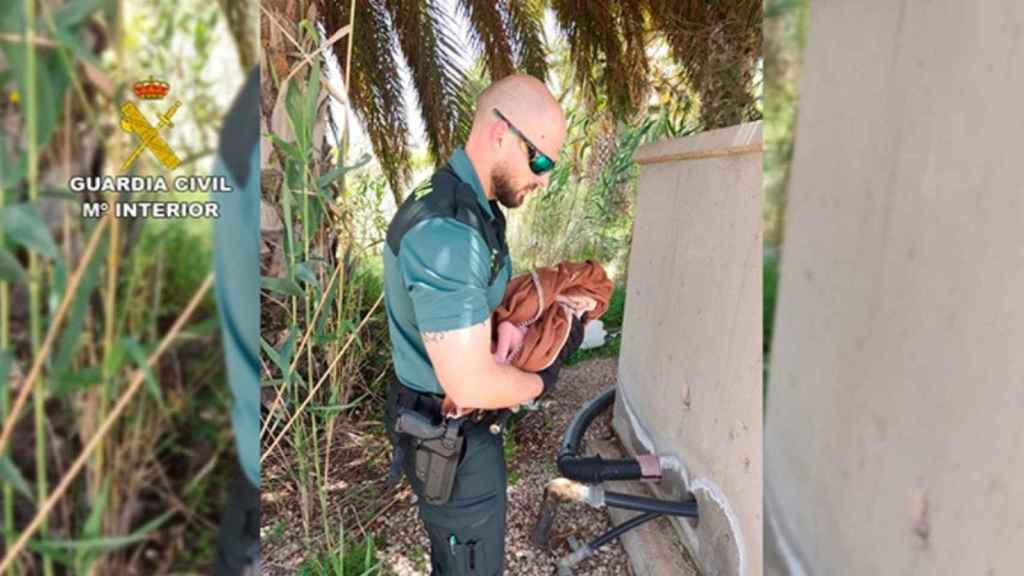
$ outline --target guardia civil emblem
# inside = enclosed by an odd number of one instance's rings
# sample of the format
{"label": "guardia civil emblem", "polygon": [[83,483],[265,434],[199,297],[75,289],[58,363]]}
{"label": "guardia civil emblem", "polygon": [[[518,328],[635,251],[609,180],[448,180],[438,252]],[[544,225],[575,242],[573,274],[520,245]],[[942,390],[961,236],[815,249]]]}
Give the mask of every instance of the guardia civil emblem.
{"label": "guardia civil emblem", "polygon": [[[167,142],[160,134],[161,129],[172,126],[171,119],[181,105],[181,101],[176,101],[163,113],[157,115],[157,125],[152,125],[134,102],[129,101],[122,105],[120,125],[121,129],[138,137],[138,144],[121,166],[122,172],[128,171],[143,151],[148,150],[168,171],[176,168],[181,162]],[[166,97],[170,88],[169,83],[151,78],[149,80],[137,82],[133,85],[133,91],[136,96],[145,101],[159,101]]]}

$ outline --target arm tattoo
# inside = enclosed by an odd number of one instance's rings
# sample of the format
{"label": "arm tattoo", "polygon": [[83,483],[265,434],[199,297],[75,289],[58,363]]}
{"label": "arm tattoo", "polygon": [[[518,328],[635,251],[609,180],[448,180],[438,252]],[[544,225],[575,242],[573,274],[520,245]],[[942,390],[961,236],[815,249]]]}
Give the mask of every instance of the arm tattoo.
{"label": "arm tattoo", "polygon": [[443,340],[447,332],[422,332],[421,335],[424,342],[437,342]]}
{"label": "arm tattoo", "polygon": [[[446,336],[450,331],[443,331],[439,332],[421,332],[420,335],[424,342],[438,342],[444,340]],[[470,327],[471,328],[478,326],[482,326],[489,327],[490,318],[484,319],[484,321]]]}

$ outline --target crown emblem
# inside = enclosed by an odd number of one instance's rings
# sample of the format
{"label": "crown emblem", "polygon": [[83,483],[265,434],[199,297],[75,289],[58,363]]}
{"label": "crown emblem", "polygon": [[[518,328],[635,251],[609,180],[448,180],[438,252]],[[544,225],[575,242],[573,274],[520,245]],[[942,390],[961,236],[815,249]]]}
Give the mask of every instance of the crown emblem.
{"label": "crown emblem", "polygon": [[148,80],[136,82],[132,89],[136,96],[145,100],[157,100],[162,99],[169,93],[169,83],[155,79],[151,76]]}

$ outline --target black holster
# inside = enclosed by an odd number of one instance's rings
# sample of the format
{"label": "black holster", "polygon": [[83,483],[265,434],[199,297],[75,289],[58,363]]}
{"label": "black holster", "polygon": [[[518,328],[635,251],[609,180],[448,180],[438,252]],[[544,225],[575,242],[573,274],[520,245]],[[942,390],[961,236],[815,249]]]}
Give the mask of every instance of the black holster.
{"label": "black holster", "polygon": [[441,437],[427,439],[415,438],[415,473],[418,481],[422,484],[424,500],[430,504],[439,505],[447,503],[451,496],[464,440],[460,421],[451,420],[445,423],[444,433]]}
{"label": "black holster", "polygon": [[414,451],[414,471],[418,485],[422,487],[421,497],[427,502],[435,505],[444,504],[450,499],[463,446],[464,438],[461,419],[445,419],[441,414],[441,404],[444,397],[413,391],[395,380],[389,391],[386,428],[393,446],[392,460],[387,479],[387,485],[394,485],[401,477],[403,464],[410,449]]}

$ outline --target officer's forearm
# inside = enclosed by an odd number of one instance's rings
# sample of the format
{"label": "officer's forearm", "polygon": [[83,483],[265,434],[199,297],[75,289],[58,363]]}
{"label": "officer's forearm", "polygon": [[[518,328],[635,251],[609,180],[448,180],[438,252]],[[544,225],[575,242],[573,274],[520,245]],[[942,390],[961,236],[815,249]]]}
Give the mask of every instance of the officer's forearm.
{"label": "officer's forearm", "polygon": [[452,400],[462,409],[496,409],[512,407],[528,401],[540,395],[543,390],[543,384],[539,376],[533,373],[523,371],[513,366],[492,362],[476,377],[472,378],[472,381],[445,387]]}
{"label": "officer's forearm", "polygon": [[460,409],[495,409],[515,406],[540,395],[544,387],[539,376],[508,365],[497,363],[490,349],[491,338],[490,319],[470,327],[443,332],[422,332],[424,343],[439,382],[445,393]]}

